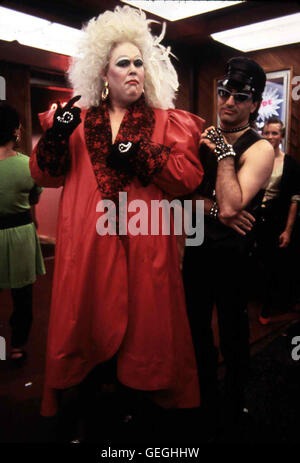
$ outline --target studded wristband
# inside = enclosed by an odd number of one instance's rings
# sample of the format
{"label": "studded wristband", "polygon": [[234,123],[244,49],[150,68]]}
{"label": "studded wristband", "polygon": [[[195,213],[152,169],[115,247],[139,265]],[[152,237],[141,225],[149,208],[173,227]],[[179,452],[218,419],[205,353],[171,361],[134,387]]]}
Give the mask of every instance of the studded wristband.
{"label": "studded wristband", "polygon": [[217,155],[217,161],[219,162],[224,159],[228,157],[235,157],[236,155],[235,151],[233,149],[232,145],[226,144],[224,144],[223,148],[222,146],[222,151],[218,152],[216,147],[215,152]]}
{"label": "studded wristband", "polygon": [[216,220],[218,217],[219,212],[219,208],[216,202],[214,202],[209,212],[209,216]]}
{"label": "studded wristband", "polygon": [[233,156],[232,157],[236,156],[236,154],[233,149],[232,145],[226,143],[221,131],[219,128],[212,128],[207,131],[206,138],[207,138],[213,142],[216,146],[214,150],[215,155],[217,156],[217,160],[218,162],[229,156]]}

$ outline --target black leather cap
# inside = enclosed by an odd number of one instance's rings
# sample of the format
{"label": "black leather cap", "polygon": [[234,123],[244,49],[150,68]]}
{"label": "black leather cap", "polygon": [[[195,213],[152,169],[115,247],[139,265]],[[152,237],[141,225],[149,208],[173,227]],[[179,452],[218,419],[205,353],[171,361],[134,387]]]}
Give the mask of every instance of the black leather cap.
{"label": "black leather cap", "polygon": [[239,91],[250,92],[256,97],[260,97],[263,92],[265,86],[266,80],[266,76],[264,71],[260,65],[254,61],[249,58],[245,57],[234,57],[229,60],[226,65],[226,77],[218,83],[227,88],[235,89]]}

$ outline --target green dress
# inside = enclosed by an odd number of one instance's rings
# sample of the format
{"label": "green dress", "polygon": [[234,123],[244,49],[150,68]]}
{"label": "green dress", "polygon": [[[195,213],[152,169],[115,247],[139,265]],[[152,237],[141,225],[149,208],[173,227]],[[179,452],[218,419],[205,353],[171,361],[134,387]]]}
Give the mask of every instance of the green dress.
{"label": "green dress", "polygon": [[[38,274],[45,274],[45,268],[39,242],[34,224],[30,223],[22,226],[4,229],[0,229],[0,288],[19,288],[34,282]],[[31,177],[29,167],[29,157],[18,152],[17,155],[1,160],[0,161],[0,221],[2,216],[24,212],[30,208],[29,199],[29,192],[34,186],[34,181]]]}

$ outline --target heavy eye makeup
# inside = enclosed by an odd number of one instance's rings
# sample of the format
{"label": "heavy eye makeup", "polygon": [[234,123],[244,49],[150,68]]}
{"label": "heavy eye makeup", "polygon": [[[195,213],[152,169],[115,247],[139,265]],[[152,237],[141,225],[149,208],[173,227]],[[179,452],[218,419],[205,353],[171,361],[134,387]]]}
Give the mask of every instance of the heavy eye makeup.
{"label": "heavy eye makeup", "polygon": [[[116,65],[120,67],[128,67],[130,64],[130,60],[125,58],[121,59],[122,60],[117,61]],[[137,67],[141,67],[143,66],[143,62],[142,59],[138,58],[133,61],[134,66]]]}

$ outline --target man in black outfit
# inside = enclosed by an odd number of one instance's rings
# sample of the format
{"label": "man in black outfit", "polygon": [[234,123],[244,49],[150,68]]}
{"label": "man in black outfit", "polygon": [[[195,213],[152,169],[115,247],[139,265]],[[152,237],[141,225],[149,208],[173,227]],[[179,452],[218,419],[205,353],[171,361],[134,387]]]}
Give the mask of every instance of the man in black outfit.
{"label": "man in black outfit", "polygon": [[183,273],[187,305],[198,366],[203,411],[215,421],[218,392],[217,374],[218,353],[214,345],[213,333],[211,325],[214,302],[217,308],[221,352],[226,365],[225,386],[225,400],[228,416],[233,423],[238,423],[244,407],[244,389],[249,359],[249,332],[245,284],[247,267],[246,267],[255,220],[255,212],[262,199],[263,191],[271,174],[274,160],[274,149],[252,127],[256,118],[261,101],[266,79],[263,69],[250,58],[238,57],[230,59],[226,66],[226,76],[218,84],[218,94],[217,101],[220,126],[207,128],[202,135],[200,146],[200,157],[203,164],[205,175],[202,183],[193,195],[193,200],[203,199],[205,217],[204,240],[202,246],[186,248],[183,266]]}

